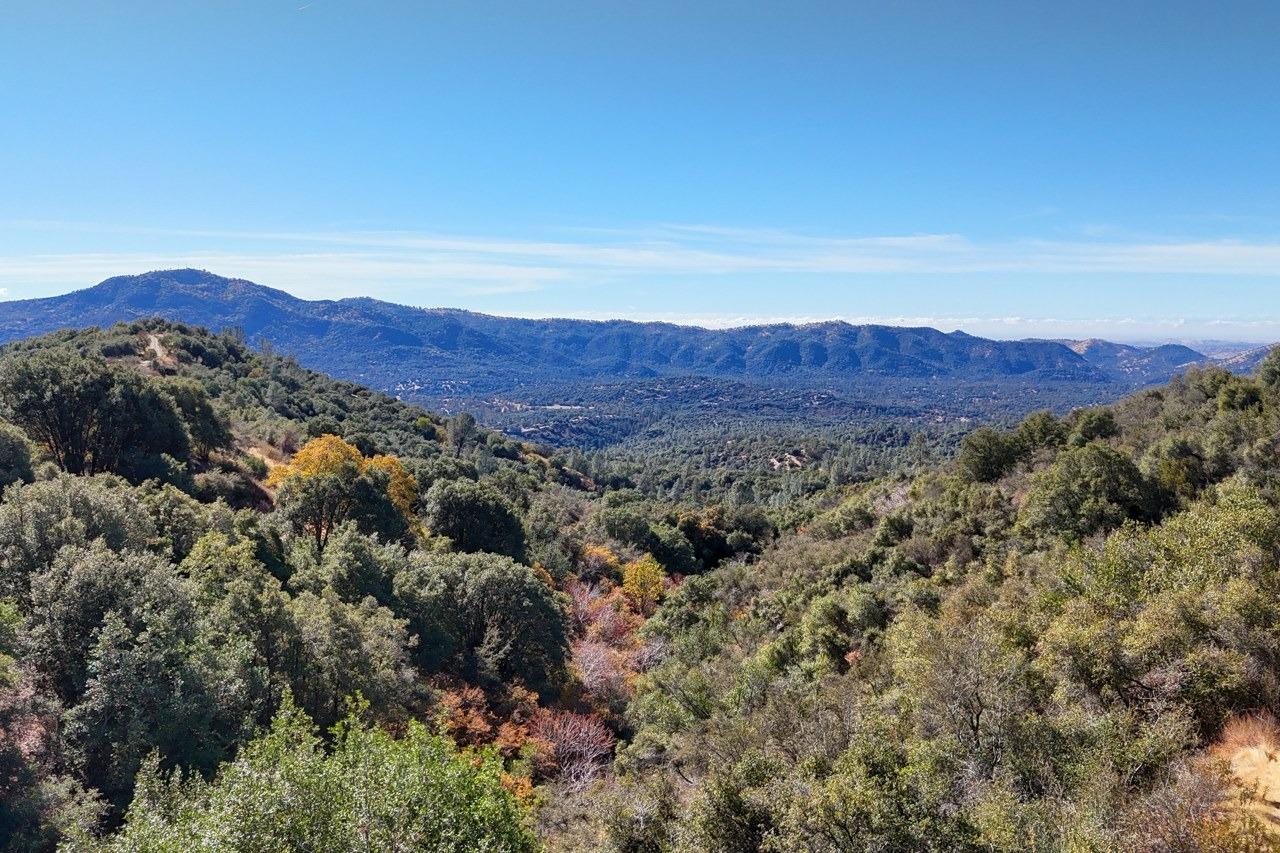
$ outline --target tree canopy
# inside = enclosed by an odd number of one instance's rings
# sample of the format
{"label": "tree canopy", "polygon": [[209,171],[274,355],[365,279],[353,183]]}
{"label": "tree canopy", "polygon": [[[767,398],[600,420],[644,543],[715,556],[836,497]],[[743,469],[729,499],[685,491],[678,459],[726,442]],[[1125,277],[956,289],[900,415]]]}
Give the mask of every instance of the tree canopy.
{"label": "tree canopy", "polygon": [[121,833],[102,843],[86,843],[87,850],[167,852],[301,850],[337,853],[354,850],[407,850],[439,853],[531,853],[539,848],[513,795],[503,787],[502,765],[493,755],[460,753],[448,739],[431,734],[421,723],[412,723],[400,739],[362,723],[354,713],[336,724],[328,748],[303,712],[286,704],[263,735],[245,745],[235,760],[223,766],[211,783],[196,775],[164,774],[154,760],[145,767]]}

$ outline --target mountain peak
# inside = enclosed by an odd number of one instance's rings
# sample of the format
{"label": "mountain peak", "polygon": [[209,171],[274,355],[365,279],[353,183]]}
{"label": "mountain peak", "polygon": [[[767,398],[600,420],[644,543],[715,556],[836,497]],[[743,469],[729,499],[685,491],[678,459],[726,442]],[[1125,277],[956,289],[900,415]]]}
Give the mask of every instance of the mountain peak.
{"label": "mountain peak", "polygon": [[575,387],[584,383],[650,381],[665,377],[753,383],[768,388],[819,388],[892,399],[907,391],[931,398],[964,400],[975,382],[991,387],[1027,389],[1015,395],[1027,406],[1044,406],[1055,396],[1078,404],[1166,379],[1189,364],[1208,360],[1182,346],[1145,348],[1102,341],[990,340],[959,331],[829,322],[711,329],[662,323],[506,318],[459,310],[414,308],[363,297],[311,302],[270,287],[187,267],[111,278],[92,288],[52,298],[0,303],[0,342],[70,327],[101,326],[153,316],[216,329],[238,327],[253,340],[265,338],[311,367],[446,408],[461,387],[469,398],[504,399],[538,389]]}
{"label": "mountain peak", "polygon": [[181,268],[150,271],[142,274],[116,276],[78,293],[109,295],[114,298],[128,298],[134,294],[162,297],[166,291],[197,294],[207,298],[240,298],[251,293],[266,295],[279,299],[293,300],[297,299],[284,291],[271,288],[243,279],[225,277],[203,269]]}
{"label": "mountain peak", "polygon": [[121,283],[162,281],[185,285],[195,285],[206,286],[219,285],[224,286],[232,282],[245,280],[226,277],[207,270],[187,267],[183,268],[155,270],[135,275],[123,275],[110,278],[99,284],[98,287]]}

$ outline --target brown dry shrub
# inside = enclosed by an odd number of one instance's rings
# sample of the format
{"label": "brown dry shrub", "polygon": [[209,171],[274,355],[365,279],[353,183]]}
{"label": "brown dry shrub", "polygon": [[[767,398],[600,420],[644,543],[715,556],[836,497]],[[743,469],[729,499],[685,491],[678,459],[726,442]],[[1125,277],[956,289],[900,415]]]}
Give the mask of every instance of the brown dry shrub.
{"label": "brown dry shrub", "polygon": [[1233,717],[1225,725],[1214,750],[1217,754],[1228,757],[1243,749],[1258,747],[1274,752],[1280,745],[1280,725],[1271,711],[1261,710]]}

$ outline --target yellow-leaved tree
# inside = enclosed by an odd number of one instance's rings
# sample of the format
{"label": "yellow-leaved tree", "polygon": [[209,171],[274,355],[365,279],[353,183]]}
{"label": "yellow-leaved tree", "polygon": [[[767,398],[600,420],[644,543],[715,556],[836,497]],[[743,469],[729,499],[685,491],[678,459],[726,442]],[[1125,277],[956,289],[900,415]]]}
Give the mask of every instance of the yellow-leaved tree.
{"label": "yellow-leaved tree", "polygon": [[[380,455],[366,459],[355,446],[331,433],[314,438],[296,452],[289,463],[271,470],[267,484],[279,488],[278,501],[300,530],[306,530],[314,539],[317,552],[322,552],[334,528],[347,519],[356,518],[362,529],[392,537],[420,529],[413,511],[419,494],[416,480],[394,456]],[[390,525],[378,520],[391,518],[375,509],[380,499],[370,498],[384,492],[385,499],[404,520]]]}
{"label": "yellow-leaved tree", "polygon": [[615,580],[620,576],[622,567],[621,562],[616,554],[605,545],[586,544],[581,550],[579,557],[581,579],[589,581],[604,578]]}
{"label": "yellow-leaved tree", "polygon": [[412,518],[414,505],[418,499],[419,493],[417,481],[396,457],[391,455],[375,455],[367,460],[367,467],[384,471],[388,474],[387,492],[390,499],[406,518]]}
{"label": "yellow-leaved tree", "polygon": [[634,606],[643,614],[651,614],[657,602],[661,597],[665,587],[666,576],[662,565],[649,553],[643,557],[628,563],[623,567],[623,590]]}
{"label": "yellow-leaved tree", "polygon": [[367,461],[355,446],[332,434],[324,434],[310,441],[297,451],[288,464],[276,467],[269,474],[267,484],[272,487],[278,487],[293,479],[317,477],[329,475],[340,476],[347,475],[354,477],[363,472]]}

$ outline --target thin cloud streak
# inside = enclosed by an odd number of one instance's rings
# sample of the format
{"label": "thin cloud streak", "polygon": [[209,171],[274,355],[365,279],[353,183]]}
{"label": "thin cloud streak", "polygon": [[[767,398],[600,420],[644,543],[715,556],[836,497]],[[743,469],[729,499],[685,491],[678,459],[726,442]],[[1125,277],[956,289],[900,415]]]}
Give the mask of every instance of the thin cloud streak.
{"label": "thin cloud streak", "polygon": [[[539,240],[392,231],[243,231],[103,227],[98,232],[202,242],[232,243],[241,249],[229,258],[205,251],[185,256],[189,263],[202,256],[221,262],[306,269],[307,275],[333,281],[380,270],[396,279],[418,277],[429,287],[433,279],[494,281],[507,276],[525,282],[615,279],[655,275],[720,276],[763,274],[830,276],[890,274],[938,275],[959,274],[1181,274],[1280,277],[1280,242],[1216,241],[1069,241],[1023,240],[979,242],[957,234],[938,234],[825,237],[773,229],[742,229],[697,225],[667,225],[649,229],[597,232],[597,240]],[[69,254],[65,256],[0,257],[0,277],[22,273],[49,280],[62,265],[91,266],[111,256]],[[71,223],[12,223],[34,229],[92,232],[93,226]],[[315,263],[329,257],[342,259],[341,269],[317,269]],[[261,253],[243,250],[246,244],[264,245]],[[51,273],[31,269],[49,263]]]}
{"label": "thin cloud streak", "polygon": [[[641,275],[636,258],[648,258],[652,248],[632,255],[624,264],[619,255],[589,251],[551,251],[565,244],[361,234],[289,234],[296,241],[344,245],[347,251],[235,253],[87,253],[0,257],[0,281],[19,285],[17,296],[28,296],[31,285],[58,285],[62,289],[85,287],[110,276],[156,269],[194,266],[288,290],[310,299],[373,295],[413,304],[456,305],[461,297],[537,292],[553,286],[581,286],[603,282],[611,269],[615,276]],[[626,319],[720,328],[781,323],[804,324],[838,321],[859,324],[929,327],[999,338],[1075,338],[1095,336],[1129,341],[1215,339],[1261,342],[1280,340],[1280,319],[1133,317],[1105,318],[1010,316],[885,315],[851,314],[812,315],[664,312],[632,309],[611,311],[567,311],[556,315],[592,320]],[[959,238],[938,236],[922,238],[874,238],[853,243],[877,242],[909,247],[964,244]],[[661,270],[695,272],[686,266],[666,262]],[[1126,247],[1130,257],[1146,257],[1141,247]],[[545,317],[548,313],[512,311],[516,316]],[[432,251],[397,251],[405,246],[428,246]],[[575,264],[564,263],[567,255],[580,261]],[[0,298],[15,288],[3,287]]]}
{"label": "thin cloud streak", "polygon": [[188,254],[117,253],[87,253],[83,254],[0,257],[0,280],[16,285],[61,285],[80,290],[112,276],[162,269],[196,267],[304,294],[309,298],[338,298],[368,294],[370,283],[404,287],[437,299],[458,294],[476,296],[535,291],[566,276],[562,269],[546,266],[522,266],[466,261],[444,257],[418,258],[359,253],[239,254],[202,253]]}
{"label": "thin cloud streak", "polygon": [[[1018,275],[1033,285],[1036,276],[1199,275],[1224,277],[1280,278],[1280,242],[1212,241],[976,241],[957,234],[822,236],[784,230],[672,224],[629,230],[581,229],[553,240],[372,230],[256,231],[145,228],[82,223],[10,222],[0,233],[37,232],[79,235],[74,242],[137,246],[142,250],[0,254],[0,295],[18,298],[84,288],[111,276],[175,267],[197,267],[278,287],[308,298],[371,296],[421,306],[464,305],[486,296],[627,286],[644,289],[661,282],[703,287],[731,286],[756,277],[783,279],[797,287],[873,283],[877,276]],[[738,316],[730,311],[709,316],[620,309],[605,313],[567,312],[586,319],[627,318],[721,327],[772,322],[817,322],[826,320],[957,329],[992,337],[1106,337],[1128,340],[1210,337],[1250,341],[1280,340],[1280,320],[1265,317],[1204,319],[1159,317],[1098,319],[1007,316]]]}

